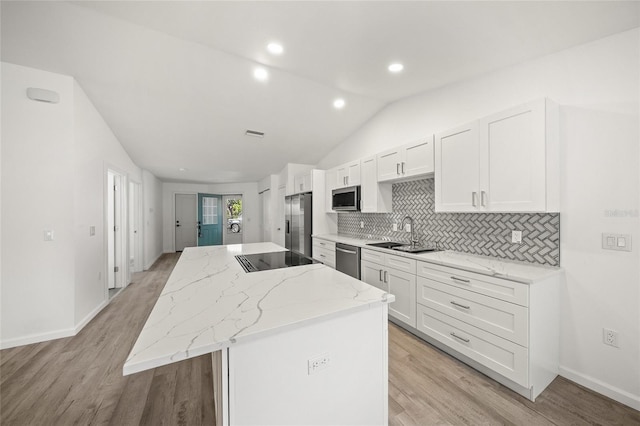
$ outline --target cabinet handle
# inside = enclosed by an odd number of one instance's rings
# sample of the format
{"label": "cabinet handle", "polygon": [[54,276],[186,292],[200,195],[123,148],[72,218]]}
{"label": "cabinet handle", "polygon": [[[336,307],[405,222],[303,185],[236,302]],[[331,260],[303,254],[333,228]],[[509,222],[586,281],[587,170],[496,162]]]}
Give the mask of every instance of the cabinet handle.
{"label": "cabinet handle", "polygon": [[379,270],[379,281],[382,282],[383,282],[384,278],[383,280],[383,270]]}
{"label": "cabinet handle", "polygon": [[473,207],[477,207],[477,194],[476,192],[472,192],[472,205]]}
{"label": "cabinet handle", "polygon": [[450,276],[451,279],[457,281],[466,283],[470,283],[470,281],[466,279],[462,279],[454,276]]}
{"label": "cabinet handle", "polygon": [[388,273],[385,269],[384,274],[384,282],[387,283],[388,283]]}
{"label": "cabinet handle", "polygon": [[[320,257],[325,258],[326,256],[322,254],[320,254]],[[453,303],[455,302],[450,302]]]}
{"label": "cabinet handle", "polygon": [[485,207],[486,206],[486,202],[485,200],[486,196],[486,192],[485,191],[481,191],[481,206]]}
{"label": "cabinet handle", "polygon": [[301,182],[300,187],[300,191],[304,190],[303,189],[303,185]]}
{"label": "cabinet handle", "polygon": [[397,171],[397,175],[400,175],[400,163],[398,163],[396,164],[397,168],[396,166]]}
{"label": "cabinet handle", "polygon": [[451,332],[450,335],[457,339],[458,339],[466,343],[468,343],[471,341],[468,339],[464,338],[457,335],[453,332]]}
{"label": "cabinet handle", "polygon": [[404,174],[405,174],[405,172],[404,168],[405,162],[402,162],[401,165],[401,173]]}
{"label": "cabinet handle", "polygon": [[347,185],[349,185],[349,176],[346,176],[345,179]]}
{"label": "cabinet handle", "polygon": [[450,301],[451,304],[458,307],[465,309],[470,309],[470,306],[466,306],[458,303],[454,301]]}

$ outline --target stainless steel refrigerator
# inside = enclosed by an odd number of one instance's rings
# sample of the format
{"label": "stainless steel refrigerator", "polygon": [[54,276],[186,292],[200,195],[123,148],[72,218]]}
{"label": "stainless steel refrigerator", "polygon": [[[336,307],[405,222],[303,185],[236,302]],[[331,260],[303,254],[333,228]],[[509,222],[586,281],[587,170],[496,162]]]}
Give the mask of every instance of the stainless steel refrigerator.
{"label": "stainless steel refrigerator", "polygon": [[285,197],[285,247],[290,250],[297,252],[309,257],[312,257],[312,243],[311,239],[312,229],[312,193],[304,193]]}

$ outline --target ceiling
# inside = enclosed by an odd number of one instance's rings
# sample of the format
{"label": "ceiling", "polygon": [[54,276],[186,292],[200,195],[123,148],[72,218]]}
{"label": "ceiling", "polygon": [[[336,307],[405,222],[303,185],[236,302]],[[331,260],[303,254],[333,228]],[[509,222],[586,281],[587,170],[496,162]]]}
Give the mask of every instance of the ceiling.
{"label": "ceiling", "polygon": [[[527,60],[640,26],[640,3],[607,1],[471,2],[328,1],[320,2],[168,1],[2,2],[2,60],[74,76],[134,161],[164,181],[219,182],[249,182],[280,171],[287,162],[315,164],[386,105],[403,98]],[[265,46],[274,40],[285,46],[283,55],[269,55]],[[267,82],[253,79],[255,67],[263,66],[270,72]],[[388,73],[387,66],[395,60],[404,64],[404,70],[397,74]],[[347,102],[342,110],[333,109],[332,102],[340,96]],[[265,132],[264,139],[246,136],[246,129]]]}

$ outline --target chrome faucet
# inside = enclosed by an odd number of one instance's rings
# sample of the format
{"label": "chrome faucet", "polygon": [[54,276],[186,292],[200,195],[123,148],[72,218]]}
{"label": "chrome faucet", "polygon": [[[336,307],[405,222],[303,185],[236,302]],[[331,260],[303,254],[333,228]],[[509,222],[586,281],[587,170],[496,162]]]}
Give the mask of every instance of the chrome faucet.
{"label": "chrome faucet", "polygon": [[411,231],[410,244],[412,248],[415,248],[417,244],[419,241],[415,238],[414,223],[414,219],[410,216],[405,216],[402,221],[401,226],[401,227],[404,231],[405,227],[405,221],[408,220],[410,225]]}

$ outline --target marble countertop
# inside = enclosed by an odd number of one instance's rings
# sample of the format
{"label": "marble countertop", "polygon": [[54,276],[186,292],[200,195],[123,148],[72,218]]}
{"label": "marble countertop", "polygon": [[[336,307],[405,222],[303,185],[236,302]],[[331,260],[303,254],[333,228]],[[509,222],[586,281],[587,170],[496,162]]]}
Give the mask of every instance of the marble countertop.
{"label": "marble countertop", "polygon": [[468,271],[485,275],[503,278],[527,284],[533,284],[562,272],[562,268],[545,266],[490,257],[451,251],[428,252],[411,254],[399,251],[368,246],[367,244],[383,241],[378,239],[365,239],[333,234],[320,234],[312,237],[358,246],[364,248],[418,260]]}
{"label": "marble countertop", "polygon": [[244,244],[187,248],[182,254],[156,303],[123,367],[123,374],[127,375],[219,350],[239,342],[320,320],[394,301],[394,296],[322,264],[317,264],[248,273],[244,271],[234,256],[240,254],[251,254],[286,250],[272,243]]}

